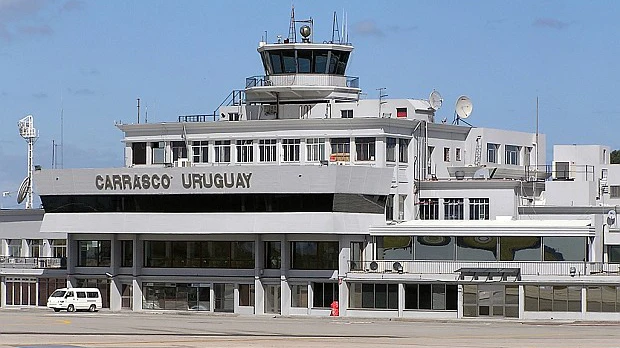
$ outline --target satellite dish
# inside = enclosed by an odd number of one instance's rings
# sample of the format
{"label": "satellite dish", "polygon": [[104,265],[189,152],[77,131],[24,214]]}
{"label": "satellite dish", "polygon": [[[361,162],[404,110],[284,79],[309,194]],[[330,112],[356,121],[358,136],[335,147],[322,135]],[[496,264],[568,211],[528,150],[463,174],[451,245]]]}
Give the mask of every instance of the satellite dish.
{"label": "satellite dish", "polygon": [[442,97],[438,91],[433,90],[429,97],[429,103],[432,109],[437,110],[441,108],[443,100]]}
{"label": "satellite dish", "polygon": [[455,108],[457,116],[461,119],[465,119],[469,117],[472,113],[473,107],[471,100],[466,96],[460,96],[457,101],[456,104]]}
{"label": "satellite dish", "polygon": [[30,182],[30,178],[26,176],[20,185],[17,196],[17,203],[20,204],[24,201],[28,193],[28,190]]}
{"label": "satellite dish", "polygon": [[607,224],[612,227],[615,226],[616,220],[617,215],[615,210],[609,210],[607,214]]}

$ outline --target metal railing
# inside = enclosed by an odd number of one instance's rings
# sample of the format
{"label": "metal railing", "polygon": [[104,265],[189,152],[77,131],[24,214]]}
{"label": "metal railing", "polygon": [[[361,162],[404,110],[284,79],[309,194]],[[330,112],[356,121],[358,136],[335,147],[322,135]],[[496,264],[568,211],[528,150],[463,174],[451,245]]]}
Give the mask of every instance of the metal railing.
{"label": "metal railing", "polygon": [[12,268],[35,269],[62,269],[66,268],[66,258],[42,257],[22,257],[0,256],[0,268]]}
{"label": "metal railing", "polygon": [[560,181],[571,181],[575,180],[582,181],[592,181],[595,179],[594,170],[594,166],[590,165],[572,165],[568,167],[561,167],[556,164],[555,169],[553,165],[529,165],[525,166],[525,177],[529,181],[543,181],[547,180]]}
{"label": "metal railing", "polygon": [[535,261],[529,262],[514,262],[500,261],[496,262],[492,261],[487,262],[451,261],[396,261],[377,260],[373,261],[349,261],[349,272],[380,273],[400,273],[423,274],[454,274],[458,269],[465,268],[478,268],[482,269],[493,268],[519,268],[521,275],[559,276],[564,275],[584,275],[607,274],[620,275],[620,264],[616,264],[597,262],[573,262],[559,261],[539,262]]}
{"label": "metal railing", "polygon": [[246,88],[269,86],[331,86],[340,87],[359,88],[359,77],[337,75],[319,74],[288,74],[286,75],[259,75],[246,78]]}

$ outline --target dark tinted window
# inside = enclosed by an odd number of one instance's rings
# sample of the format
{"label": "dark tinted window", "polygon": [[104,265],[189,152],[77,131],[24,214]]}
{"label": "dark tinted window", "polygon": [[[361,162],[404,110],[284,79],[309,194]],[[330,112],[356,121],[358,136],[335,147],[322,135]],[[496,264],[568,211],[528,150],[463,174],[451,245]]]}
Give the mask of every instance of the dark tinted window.
{"label": "dark tinted window", "polygon": [[86,298],[86,293],[84,292],[76,292],[77,296],[77,298]]}
{"label": "dark tinted window", "polygon": [[301,73],[309,73],[311,72],[312,58],[312,51],[308,50],[298,50],[297,52],[298,66],[298,72]]}
{"label": "dark tinted window", "polygon": [[328,51],[315,51],[314,54],[314,66],[313,73],[315,73],[324,74],[326,70],[327,64],[328,55]]}
{"label": "dark tinted window", "polygon": [[135,142],[137,143],[132,143],[132,164],[137,165],[146,164],[146,143],[144,142]]}
{"label": "dark tinted window", "polygon": [[274,74],[278,74],[282,73],[283,69],[282,68],[282,61],[281,56],[279,51],[273,51],[269,53],[269,54],[271,58],[271,63],[272,69]]}

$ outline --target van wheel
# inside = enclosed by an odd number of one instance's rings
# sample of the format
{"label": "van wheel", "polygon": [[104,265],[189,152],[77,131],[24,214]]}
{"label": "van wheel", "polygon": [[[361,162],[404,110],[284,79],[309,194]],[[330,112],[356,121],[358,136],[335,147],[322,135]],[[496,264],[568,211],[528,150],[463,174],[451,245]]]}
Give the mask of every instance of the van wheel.
{"label": "van wheel", "polygon": [[75,310],[75,309],[74,305],[69,305],[67,308],[67,312],[74,312]]}
{"label": "van wheel", "polygon": [[60,312],[60,309],[58,308],[54,308],[54,312]]}
{"label": "van wheel", "polygon": [[96,305],[92,304],[89,308],[89,312],[95,312],[96,310]]}

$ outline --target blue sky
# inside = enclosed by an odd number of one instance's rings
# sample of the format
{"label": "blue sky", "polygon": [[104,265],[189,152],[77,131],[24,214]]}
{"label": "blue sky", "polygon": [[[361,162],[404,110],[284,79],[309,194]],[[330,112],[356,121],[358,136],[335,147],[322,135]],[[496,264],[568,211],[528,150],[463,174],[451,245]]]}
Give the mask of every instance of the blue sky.
{"label": "blue sky", "polygon": [[[136,98],[141,98],[142,116],[147,108],[149,122],[175,121],[178,115],[211,113],[232,90],[242,88],[246,77],[263,73],[256,47],[266,30],[270,42],[278,35],[287,36],[291,1],[162,1],[0,0],[0,191],[15,191],[26,172],[26,142],[18,135],[17,120],[32,113],[41,136],[35,145],[35,163],[51,168],[52,141],[60,142],[60,114],[64,114],[63,168],[123,166],[122,134],[114,125],[114,121],[136,122]],[[386,87],[390,98],[426,98],[434,88],[443,93],[444,105],[437,115],[452,120],[455,100],[461,95],[468,95],[475,105],[469,121],[475,126],[534,132],[537,95],[540,99],[540,130],[547,135],[549,159],[553,144],[603,144],[620,149],[615,129],[620,112],[614,88],[620,77],[619,1],[344,1],[294,1],[297,19],[314,18],[315,41],[330,40],[333,11],[348,13],[349,39],[356,47],[346,75],[358,76],[367,98],[377,98],[377,88]],[[14,197],[0,198],[3,207],[15,207]]]}

